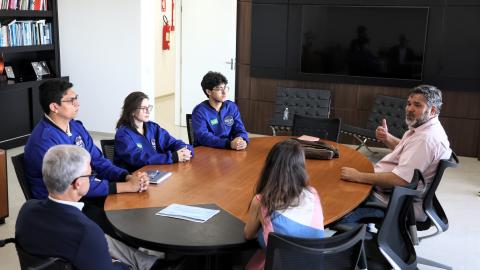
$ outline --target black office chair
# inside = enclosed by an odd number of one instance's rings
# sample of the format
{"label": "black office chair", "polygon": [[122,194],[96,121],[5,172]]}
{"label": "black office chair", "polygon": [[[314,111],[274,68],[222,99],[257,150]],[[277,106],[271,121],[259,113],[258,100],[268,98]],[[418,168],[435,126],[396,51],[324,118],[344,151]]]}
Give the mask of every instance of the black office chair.
{"label": "black office chair", "polygon": [[[331,96],[331,92],[327,90],[278,87],[276,95],[274,113],[273,118],[269,121],[269,125],[272,130],[273,136],[277,135],[277,133],[285,133],[289,135],[293,125],[294,115],[300,115],[317,118],[329,118],[330,112]],[[285,108],[288,108],[288,119],[284,120]]]}
{"label": "black office chair", "polygon": [[398,138],[401,138],[407,129],[405,121],[405,113],[406,99],[379,95],[376,97],[365,128],[344,124],[342,126],[341,132],[353,136],[359,143],[357,150],[362,147],[366,147],[366,149],[372,153],[376,153],[366,145],[366,141],[381,142],[376,139],[375,132],[376,128],[381,124],[382,119],[386,119],[389,133],[390,133]]}
{"label": "black office chair", "polygon": [[315,239],[291,237],[275,233],[270,233],[268,239],[265,270],[312,269],[354,269],[362,258],[363,244],[366,229],[364,224],[350,231],[327,238]]}
{"label": "black office chair", "polygon": [[416,269],[417,263],[417,258],[412,237],[416,233],[415,222],[415,216],[413,210],[413,199],[421,194],[422,190],[417,190],[418,183],[421,181],[424,183],[423,177],[420,171],[416,168],[411,183],[403,187],[398,186],[393,189],[388,205],[385,210],[385,218],[375,218],[364,220],[367,223],[374,222],[379,230],[378,234],[371,233],[367,233],[367,240],[365,242],[365,250],[369,269]]}
{"label": "black office chair", "polygon": [[[423,231],[428,230],[431,226],[436,226],[436,232],[418,238],[414,237],[414,244],[418,245],[421,240],[435,236],[447,230],[449,226],[448,219],[435,193],[441,181],[445,170],[450,167],[457,167],[459,163],[458,157],[452,151],[451,157],[447,160],[440,160],[437,171],[431,184],[427,191],[423,200],[423,209],[427,215],[427,220],[423,222],[416,222],[416,229],[419,231]],[[444,269],[452,269],[451,267],[437,262],[420,257],[417,258],[418,263]]]}
{"label": "black office chair", "polygon": [[[413,211],[413,199],[421,194],[421,190],[412,189],[405,187],[396,186],[390,198],[385,217],[380,227],[376,241],[380,252],[388,262],[392,268],[402,270],[417,269],[417,258],[413,243],[411,239],[411,225],[415,223]],[[367,256],[370,250],[367,250]],[[372,262],[368,261],[369,265]]]}
{"label": "black office chair", "polygon": [[26,251],[21,248],[14,238],[7,238],[9,239],[0,240],[0,248],[4,246],[9,243],[14,243],[15,245],[20,264],[21,269],[36,270],[74,270],[73,266],[67,261],[61,258],[55,257],[43,257],[35,256],[26,252]]}
{"label": "black office chair", "polygon": [[32,195],[29,184],[26,179],[25,175],[24,164],[24,153],[21,153],[20,155],[14,156],[11,157],[12,161],[18,181],[26,200],[32,199]]}
{"label": "black office chair", "polygon": [[194,143],[194,132],[192,124],[192,115],[190,114],[186,114],[186,118],[187,130],[189,142],[190,145],[195,146]]}
{"label": "black office chair", "polygon": [[[416,168],[411,182],[407,186],[394,188],[387,209],[380,205],[372,204],[366,204],[367,207],[377,207],[385,210],[385,218],[367,218],[361,221],[364,223],[373,223],[380,229],[378,234],[367,233],[365,244],[365,249],[369,269],[406,269],[415,269],[417,264],[417,257],[414,248],[414,243],[411,239],[416,235],[415,218],[413,210],[413,199],[421,194],[422,190],[417,190],[417,186],[420,181],[424,182],[423,176],[420,171]],[[346,231],[351,229],[352,224],[337,224],[333,228],[338,231]]]}
{"label": "black office chair", "polygon": [[300,115],[296,114],[293,121],[293,130],[292,135],[295,136],[308,135],[330,140],[336,142],[338,142],[340,131],[341,123],[341,119],[337,118],[314,118]]}
{"label": "black office chair", "polygon": [[100,142],[102,150],[104,157],[108,159],[113,162],[114,156],[114,144],[115,140],[111,139],[107,139],[109,140],[100,140]]}

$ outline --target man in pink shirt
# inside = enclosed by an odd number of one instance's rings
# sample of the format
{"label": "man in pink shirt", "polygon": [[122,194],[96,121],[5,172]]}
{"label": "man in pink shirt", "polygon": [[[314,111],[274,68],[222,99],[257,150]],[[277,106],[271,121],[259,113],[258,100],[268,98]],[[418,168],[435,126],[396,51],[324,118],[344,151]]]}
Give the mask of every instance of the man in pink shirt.
{"label": "man in pink shirt", "polygon": [[[448,159],[452,153],[447,136],[438,118],[442,104],[442,95],[440,90],[433,86],[427,85],[421,85],[412,89],[409,94],[406,106],[406,122],[409,128],[400,140],[388,132],[388,126],[384,118],[381,124],[376,130],[376,137],[393,151],[375,164],[374,173],[365,173],[349,167],[343,167],[341,171],[341,179],[348,181],[366,183],[374,185],[374,189],[367,200],[379,203],[386,207],[389,199],[389,191],[395,186],[404,186],[410,183],[415,169],[419,169],[425,178],[426,188],[419,182],[418,190],[425,190],[429,188],[435,175],[438,164],[441,159]],[[354,222],[366,217],[380,217],[384,215],[377,209],[360,207],[346,216],[342,223]],[[427,217],[423,211],[420,197],[414,203],[416,219],[423,222]]]}

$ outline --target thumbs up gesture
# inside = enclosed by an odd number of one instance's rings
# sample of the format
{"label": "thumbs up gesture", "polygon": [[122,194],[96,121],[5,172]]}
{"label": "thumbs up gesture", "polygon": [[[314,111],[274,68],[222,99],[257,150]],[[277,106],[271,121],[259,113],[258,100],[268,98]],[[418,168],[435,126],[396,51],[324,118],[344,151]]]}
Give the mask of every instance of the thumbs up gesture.
{"label": "thumbs up gesture", "polygon": [[388,128],[387,124],[386,119],[382,119],[381,124],[382,125],[378,126],[375,132],[376,136],[377,139],[385,143],[387,139],[389,134],[388,132]]}

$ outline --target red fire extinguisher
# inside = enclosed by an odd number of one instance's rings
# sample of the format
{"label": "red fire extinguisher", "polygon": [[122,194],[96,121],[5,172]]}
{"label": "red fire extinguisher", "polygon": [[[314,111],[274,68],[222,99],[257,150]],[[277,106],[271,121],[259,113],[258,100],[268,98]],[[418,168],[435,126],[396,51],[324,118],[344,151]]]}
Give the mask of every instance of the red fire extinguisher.
{"label": "red fire extinguisher", "polygon": [[163,19],[163,23],[164,21],[163,28],[162,49],[165,50],[169,50],[170,48],[170,31],[171,31],[169,23],[168,25],[168,20],[166,16],[164,14]]}

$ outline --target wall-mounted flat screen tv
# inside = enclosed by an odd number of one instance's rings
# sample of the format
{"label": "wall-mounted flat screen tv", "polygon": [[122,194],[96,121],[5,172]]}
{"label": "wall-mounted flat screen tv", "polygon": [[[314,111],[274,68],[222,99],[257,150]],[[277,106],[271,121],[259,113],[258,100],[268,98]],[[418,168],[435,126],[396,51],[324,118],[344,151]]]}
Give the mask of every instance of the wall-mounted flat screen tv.
{"label": "wall-mounted flat screen tv", "polygon": [[302,9],[301,48],[301,73],[371,77],[421,80],[424,60],[429,9],[428,7],[415,7],[339,6],[304,5]]}

